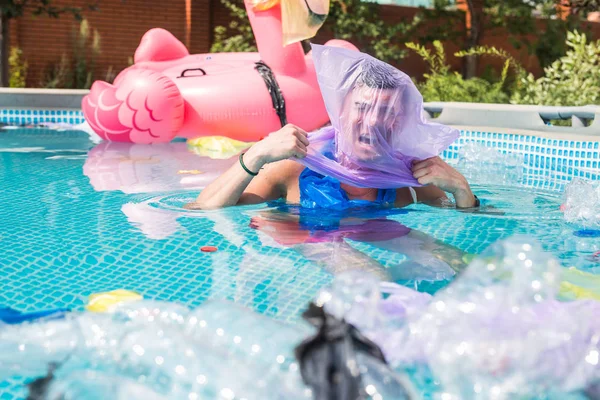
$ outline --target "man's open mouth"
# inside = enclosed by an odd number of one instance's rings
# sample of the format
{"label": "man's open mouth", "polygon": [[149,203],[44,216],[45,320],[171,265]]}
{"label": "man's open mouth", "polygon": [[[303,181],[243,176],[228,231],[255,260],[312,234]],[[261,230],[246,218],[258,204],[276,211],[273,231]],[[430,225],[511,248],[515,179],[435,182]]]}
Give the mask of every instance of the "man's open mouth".
{"label": "man's open mouth", "polygon": [[359,143],[370,145],[372,144],[371,136],[367,134],[361,134],[358,139]]}

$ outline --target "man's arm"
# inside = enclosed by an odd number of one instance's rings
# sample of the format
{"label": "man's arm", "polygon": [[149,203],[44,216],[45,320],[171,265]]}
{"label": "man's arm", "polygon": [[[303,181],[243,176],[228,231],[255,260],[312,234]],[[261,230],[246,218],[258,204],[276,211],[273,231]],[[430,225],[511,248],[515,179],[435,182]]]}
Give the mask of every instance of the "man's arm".
{"label": "man's arm", "polygon": [[424,198],[419,199],[419,190],[417,190],[417,198],[425,203],[425,199],[434,203],[441,199],[446,198],[445,194],[441,195],[445,191],[453,194],[457,208],[471,208],[476,206],[477,201],[471,190],[470,186],[466,178],[455,169],[438,157],[434,157],[414,163],[412,170],[414,176],[421,185],[427,185],[422,188],[418,188],[423,192]]}
{"label": "man's arm", "polygon": [[309,144],[306,131],[289,124],[277,131],[271,134],[266,138],[252,146],[232,167],[205,188],[200,194],[194,203],[187,204],[184,208],[193,209],[205,209],[225,207],[240,204],[252,204],[276,199],[282,196],[280,182],[285,171],[279,171],[275,165],[270,165],[262,171],[263,166],[293,157],[302,158],[306,156],[306,149]]}
{"label": "man's arm", "polygon": [[288,186],[304,167],[304,166],[293,160],[284,160],[269,164],[264,167],[256,178],[252,180],[242,194],[237,204],[256,204],[268,201],[275,200],[286,197]]}

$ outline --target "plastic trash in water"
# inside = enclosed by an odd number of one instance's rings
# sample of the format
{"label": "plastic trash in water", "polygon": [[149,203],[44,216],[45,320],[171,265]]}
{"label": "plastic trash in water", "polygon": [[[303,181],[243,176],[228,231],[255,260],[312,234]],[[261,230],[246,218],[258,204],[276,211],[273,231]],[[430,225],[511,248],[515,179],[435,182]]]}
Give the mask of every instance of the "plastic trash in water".
{"label": "plastic trash in water", "polygon": [[[600,312],[600,304],[589,302],[560,303],[555,300],[561,278],[561,269],[557,261],[543,252],[540,245],[525,237],[515,237],[490,247],[484,257],[477,259],[448,287],[432,298],[432,302],[425,313],[408,324],[412,344],[420,340],[424,358],[447,391],[461,398],[509,398],[515,395],[530,395],[556,389],[568,391],[581,389],[595,376],[594,366],[587,362],[589,354],[597,350],[600,326],[591,316],[595,312]],[[392,340],[401,346],[406,339],[405,333]]]}
{"label": "plastic trash in water", "polygon": [[[191,312],[184,328],[187,336],[225,355],[236,359],[253,366],[262,372],[261,378],[256,380],[258,385],[266,386],[266,380],[271,376],[287,377],[278,382],[282,389],[288,388],[290,391],[304,393],[307,389],[300,379],[299,368],[294,356],[294,347],[314,330],[304,323],[290,325],[277,321],[262,315],[256,314],[243,307],[233,303],[220,301],[212,301],[204,304]],[[306,394],[310,399],[310,390]]]}
{"label": "plastic trash in water", "polygon": [[564,299],[572,300],[575,299],[592,299],[600,301],[600,275],[586,272],[577,269],[577,268],[572,267],[567,269],[562,270],[562,280],[560,284],[559,298]]}
{"label": "plastic trash in water", "polygon": [[48,382],[46,387],[38,395],[32,393],[30,388],[30,394],[28,400],[42,400],[55,399],[74,400],[78,399],[93,400],[103,400],[107,399],[116,400],[132,400],[136,399],[151,400],[167,400],[168,397],[163,396],[150,389],[143,384],[134,380],[96,371],[89,371],[85,372],[79,371],[68,375],[60,379]]}
{"label": "plastic trash in water", "polygon": [[94,312],[106,312],[110,310],[110,308],[124,302],[137,301],[143,299],[142,295],[141,295],[136,292],[123,289],[119,289],[108,292],[96,293],[89,296],[89,301],[86,310]]}
{"label": "plastic trash in water", "polygon": [[496,149],[477,142],[468,142],[459,149],[459,156],[457,167],[471,183],[494,184],[512,184],[520,182],[523,177],[524,155],[520,153],[503,153]]}
{"label": "plastic trash in water", "polygon": [[0,307],[0,322],[8,324],[16,324],[28,321],[36,320],[42,318],[58,318],[62,317],[65,313],[71,311],[67,309],[53,309],[34,312],[24,313],[14,309],[6,307]]}
{"label": "plastic trash in water", "polygon": [[[412,318],[418,318],[429,306],[432,296],[391,282],[381,282],[376,276],[360,271],[349,271],[337,275],[330,287],[322,289],[316,297],[315,303],[322,306],[331,314],[352,324],[381,347],[388,362],[392,362],[396,366],[406,362],[411,363],[415,361],[424,359],[422,348],[418,342],[416,347],[408,343],[409,332],[404,329]],[[407,343],[402,342],[399,336],[406,336]],[[391,337],[395,338],[394,343],[387,340]]]}
{"label": "plastic trash in water", "polygon": [[579,178],[574,178],[570,183],[566,185],[564,194],[565,198],[562,208],[564,213],[564,217],[567,222],[574,223],[589,228],[596,228],[600,230],[600,182],[587,181]]}
{"label": "plastic trash in water", "polygon": [[[29,324],[6,325],[0,328],[0,380],[16,376],[41,378],[29,391],[41,390],[72,394],[72,398],[92,398],[92,393],[86,394],[86,390],[103,393],[112,398],[127,398],[123,393],[150,393],[154,396],[142,398],[235,398],[310,399],[310,391],[302,382],[297,369],[284,373],[281,369],[280,358],[263,358],[272,343],[268,340],[278,334],[267,329],[281,325],[264,317],[256,316],[250,311],[225,302],[214,305],[207,303],[207,309],[219,309],[221,319],[215,320],[228,332],[238,324],[241,343],[252,342],[248,349],[250,353],[228,351],[225,343],[218,345],[218,340],[204,341],[202,333],[196,334],[202,323],[188,308],[180,305],[155,301],[137,301],[117,304],[106,313],[70,313],[62,320],[43,320]],[[279,335],[281,344],[286,333],[290,351],[300,337],[291,335],[296,329],[284,327]],[[255,328],[261,322],[266,330],[262,336],[251,340],[252,336],[247,334]],[[101,379],[80,380],[77,375],[101,373]],[[219,337],[220,330],[211,330],[205,335]],[[48,374],[48,366],[52,366],[52,373]],[[201,307],[196,310],[202,316]],[[256,368],[261,365],[269,368]]]}
{"label": "plastic trash in water", "polygon": [[[360,271],[349,271],[338,274],[330,287],[322,289],[316,297],[315,306],[323,307],[327,328],[321,327],[321,336],[328,336],[327,331],[337,326],[343,327],[342,334],[354,336],[353,329],[358,329],[358,346],[354,352],[346,354],[346,358],[356,357],[360,366],[360,376],[362,387],[371,398],[392,399],[410,399],[417,398],[414,387],[404,373],[394,370],[387,364],[387,360],[377,355],[378,349],[373,349],[367,338],[376,331],[384,337],[389,325],[398,326],[384,311],[393,308],[403,311],[397,313],[405,317],[426,306],[431,296],[397,285],[380,281],[374,275]],[[381,292],[398,294],[394,304],[381,300]],[[340,332],[338,332],[334,339],[340,340]],[[375,353],[365,352],[366,348]],[[306,318],[311,317],[310,312]],[[350,328],[343,324],[349,324]]]}
{"label": "plastic trash in water", "polygon": [[228,159],[236,155],[241,151],[253,145],[253,142],[243,142],[223,136],[210,136],[206,137],[201,137],[187,140],[187,146],[190,151],[198,155],[208,157],[212,159]]}
{"label": "plastic trash in water", "polygon": [[496,148],[485,146],[484,144],[475,142],[469,142],[460,148],[459,153],[459,161],[474,163],[499,164],[511,167],[519,167],[523,165],[524,161],[524,154],[512,152],[510,153],[503,153]]}
{"label": "plastic trash in water", "polygon": [[387,364],[384,356],[378,346],[345,320],[328,313],[324,308],[312,303],[302,316],[319,330],[314,334],[305,339],[296,349],[296,355],[300,363],[301,372],[304,382],[313,389],[313,399],[318,400],[343,399],[412,399],[416,397],[409,381],[392,370]]}
{"label": "plastic trash in water", "polygon": [[316,300],[326,297],[331,309],[341,309],[336,303],[343,304],[344,313],[370,338],[379,345],[388,361],[394,367],[427,365],[443,388],[445,399],[506,399],[521,396],[527,398],[555,393],[568,393],[587,389],[600,379],[599,357],[600,351],[600,320],[595,316],[600,315],[600,303],[592,300],[557,301],[562,282],[582,283],[575,280],[577,273],[565,271],[554,258],[543,252],[541,245],[527,237],[516,236],[497,243],[476,259],[447,287],[431,297],[391,284],[380,285],[379,292],[387,292],[387,299],[374,302],[373,285],[363,278],[363,286],[351,289],[352,293],[372,293],[368,295],[352,296],[332,290],[322,292]]}
{"label": "plastic trash in water", "polygon": [[[0,379],[20,376],[34,379],[29,387],[31,398],[63,398],[67,399],[122,398],[164,399],[168,398],[271,399],[313,399],[311,389],[303,382],[294,350],[304,340],[317,332],[313,326],[305,323],[290,325],[276,321],[229,302],[210,301],[192,311],[181,305],[156,301],[141,300],[116,304],[103,313],[71,312],[61,319],[44,319],[25,324],[0,326]],[[362,390],[374,399],[385,393],[395,393],[406,385],[384,364],[359,353],[356,366],[361,374]],[[403,398],[387,395],[383,398]]]}

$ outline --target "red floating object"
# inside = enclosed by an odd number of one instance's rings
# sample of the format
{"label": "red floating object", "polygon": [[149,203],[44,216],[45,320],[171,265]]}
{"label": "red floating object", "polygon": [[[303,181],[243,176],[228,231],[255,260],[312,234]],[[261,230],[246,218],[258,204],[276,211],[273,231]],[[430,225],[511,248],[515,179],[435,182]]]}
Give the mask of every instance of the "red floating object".
{"label": "red floating object", "polygon": [[217,247],[211,246],[203,246],[199,249],[203,252],[216,252],[218,250]]}

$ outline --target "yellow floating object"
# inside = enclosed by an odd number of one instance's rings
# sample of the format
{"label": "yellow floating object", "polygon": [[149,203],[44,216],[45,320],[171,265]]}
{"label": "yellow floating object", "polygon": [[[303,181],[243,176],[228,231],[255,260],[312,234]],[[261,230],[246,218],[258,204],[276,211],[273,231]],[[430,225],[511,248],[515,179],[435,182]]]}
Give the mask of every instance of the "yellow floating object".
{"label": "yellow floating object", "polygon": [[194,153],[203,156],[209,157],[213,159],[225,159],[230,158],[245,149],[253,145],[253,142],[244,142],[221,136],[210,136],[206,137],[201,137],[187,140],[188,149]]}
{"label": "yellow floating object", "polygon": [[267,10],[273,7],[278,4],[281,0],[249,0],[249,3],[254,11],[262,11]]}
{"label": "yellow floating object", "polygon": [[88,311],[95,312],[107,312],[113,307],[119,304],[136,301],[143,299],[142,295],[141,295],[136,292],[123,289],[119,289],[111,291],[93,294],[89,296],[89,302],[86,308]]}
{"label": "yellow floating object", "polygon": [[562,280],[560,286],[559,296],[564,299],[574,300],[575,299],[589,299],[600,300],[600,275],[596,275],[579,270],[574,267],[571,267],[562,271]]}
{"label": "yellow floating object", "polygon": [[479,255],[470,253],[465,253],[462,257],[463,262],[466,264],[469,264]]}
{"label": "yellow floating object", "polygon": [[180,170],[177,172],[178,174],[195,175],[203,174],[204,172],[199,170],[195,170],[195,169],[193,170]]}
{"label": "yellow floating object", "polygon": [[[600,275],[593,274],[582,271],[574,267],[562,268],[560,271],[561,281],[560,283],[558,297],[563,300],[590,299],[600,301]],[[474,260],[480,256],[476,254],[467,253],[463,255],[462,259],[465,264],[471,264]],[[496,279],[506,279],[510,278],[510,274],[506,274],[499,275],[495,273]],[[488,262],[493,262],[495,258],[491,257]]]}

